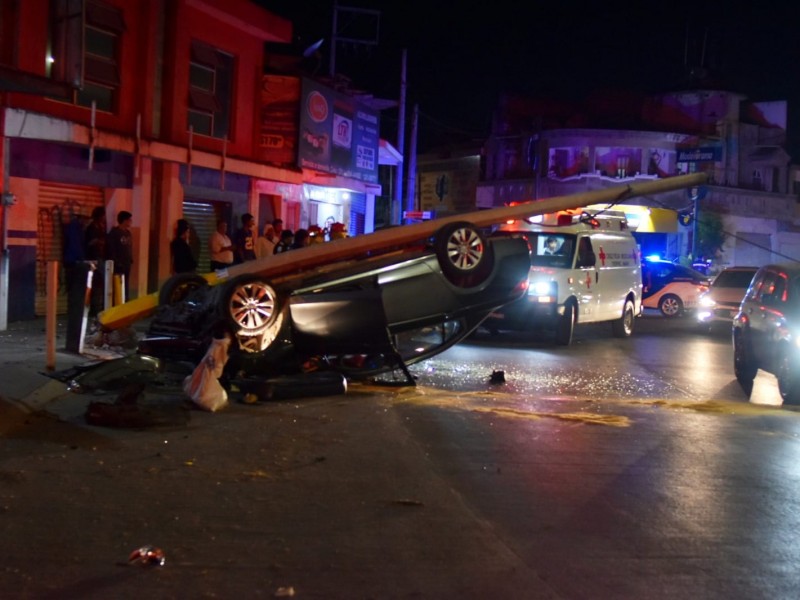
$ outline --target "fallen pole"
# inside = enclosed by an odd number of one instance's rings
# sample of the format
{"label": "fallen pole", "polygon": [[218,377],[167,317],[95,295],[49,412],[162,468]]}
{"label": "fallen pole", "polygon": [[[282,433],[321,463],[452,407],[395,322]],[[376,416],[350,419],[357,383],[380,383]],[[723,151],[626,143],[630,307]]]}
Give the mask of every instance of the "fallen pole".
{"label": "fallen pole", "polygon": [[[469,222],[479,227],[485,227],[511,220],[597,204],[621,202],[630,198],[661,193],[704,185],[707,180],[706,174],[698,173],[630,184],[564,196],[554,197],[507,206],[471,212],[383,230],[350,238],[339,239],[245,262],[231,267],[226,270],[202,275],[212,286],[240,275],[256,273],[261,276],[272,278],[303,269],[355,258],[364,254],[406,245],[423,240],[435,234],[442,227],[453,222]],[[158,292],[104,310],[98,317],[100,324],[108,330],[127,326],[140,319],[148,316],[158,307]]]}

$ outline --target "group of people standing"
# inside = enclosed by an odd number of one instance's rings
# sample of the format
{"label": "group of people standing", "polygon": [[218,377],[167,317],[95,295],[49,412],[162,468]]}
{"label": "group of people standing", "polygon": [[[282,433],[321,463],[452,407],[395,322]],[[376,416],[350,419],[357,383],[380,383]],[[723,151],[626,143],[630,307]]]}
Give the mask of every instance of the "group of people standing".
{"label": "group of people standing", "polygon": [[[77,284],[83,285],[74,275],[78,264],[87,261],[96,262],[96,267],[92,288],[92,313],[96,314],[103,308],[104,270],[100,264],[108,260],[113,261],[113,274],[123,276],[124,299],[128,299],[129,279],[133,263],[132,214],[124,210],[118,212],[115,226],[107,231],[106,212],[104,207],[95,207],[91,214],[91,221],[85,226],[81,216],[76,213],[65,228],[64,261],[69,286],[75,279]],[[253,214],[247,213],[242,216],[242,227],[235,232],[233,239],[228,236],[228,223],[222,219],[218,220],[216,230],[209,239],[210,263],[211,270],[221,270],[233,265],[307,246],[314,241],[322,241],[324,237],[321,229],[298,229],[294,232],[283,228],[283,221],[278,218],[265,225],[262,236],[258,234]],[[198,261],[190,243],[191,229],[189,221],[182,218],[177,221],[174,237],[170,243],[172,273],[191,273],[198,269]]]}
{"label": "group of people standing", "polygon": [[299,229],[294,232],[284,228],[282,219],[276,219],[264,226],[263,235],[258,234],[255,218],[249,213],[242,215],[242,227],[234,235],[232,240],[227,234],[228,226],[225,220],[218,220],[216,230],[209,239],[210,265],[212,270],[224,269],[233,265],[284,252],[288,250],[306,246],[310,243],[309,231],[305,229]]}
{"label": "group of people standing", "polygon": [[88,261],[95,263],[96,268],[94,272],[91,297],[91,310],[93,315],[103,309],[104,270],[100,264],[108,260],[113,261],[113,274],[123,276],[123,288],[127,299],[130,273],[133,262],[133,247],[131,230],[132,213],[122,210],[117,215],[117,224],[107,231],[106,211],[104,207],[95,207],[91,214],[91,221],[84,228],[79,215],[75,215],[65,230],[64,253],[64,262],[68,285],[78,285],[85,286],[85,281],[81,281],[76,277],[76,273],[86,273],[77,269],[78,264]]}

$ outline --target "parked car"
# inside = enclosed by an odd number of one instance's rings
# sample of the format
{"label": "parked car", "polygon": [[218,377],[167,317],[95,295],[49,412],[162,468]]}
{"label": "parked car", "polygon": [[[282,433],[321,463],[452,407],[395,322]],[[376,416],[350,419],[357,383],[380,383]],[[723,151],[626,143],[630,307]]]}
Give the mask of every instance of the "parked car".
{"label": "parked car", "polygon": [[713,280],[708,291],[701,296],[696,316],[700,325],[705,328],[710,328],[716,323],[730,324],[737,313],[742,300],[757,270],[757,267],[743,266],[735,266],[723,269]]}
{"label": "parked car", "polygon": [[642,263],[642,279],[643,283],[642,304],[644,308],[658,309],[663,316],[671,318],[681,316],[687,311],[692,310],[697,307],[701,295],[709,289],[709,281],[706,276],[690,268],[662,260],[647,260]]}
{"label": "parked car", "polygon": [[271,376],[328,368],[358,379],[401,368],[409,381],[413,380],[406,367],[443,351],[467,336],[493,311],[525,294],[529,265],[528,243],[519,239],[487,240],[482,232],[469,223],[459,222],[446,225],[427,243],[402,248],[395,251],[327,265],[271,279],[254,272],[241,275],[215,286],[208,286],[204,278],[193,275],[176,276],[161,288],[161,305],[152,320],[146,338],[139,343],[139,352],[153,356],[200,360],[214,335],[230,334],[234,339],[226,373]]}
{"label": "parked car", "polygon": [[733,321],[732,334],[735,376],[747,393],[751,392],[754,379],[759,369],[775,374],[784,403],[791,404],[800,403],[800,286],[800,263],[766,265],[760,268],[755,275]]}

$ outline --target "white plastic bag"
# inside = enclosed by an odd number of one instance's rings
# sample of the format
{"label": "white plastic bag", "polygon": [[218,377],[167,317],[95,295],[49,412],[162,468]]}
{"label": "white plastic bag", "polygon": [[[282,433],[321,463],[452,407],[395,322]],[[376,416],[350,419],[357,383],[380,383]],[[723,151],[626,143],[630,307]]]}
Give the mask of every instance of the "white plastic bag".
{"label": "white plastic bag", "polygon": [[215,337],[201,362],[196,367],[192,374],[186,377],[183,383],[183,389],[193,402],[205,410],[214,412],[226,406],[228,402],[228,396],[226,391],[219,382],[219,378],[222,374],[225,365],[228,359],[228,351],[231,341],[230,336],[219,339]]}

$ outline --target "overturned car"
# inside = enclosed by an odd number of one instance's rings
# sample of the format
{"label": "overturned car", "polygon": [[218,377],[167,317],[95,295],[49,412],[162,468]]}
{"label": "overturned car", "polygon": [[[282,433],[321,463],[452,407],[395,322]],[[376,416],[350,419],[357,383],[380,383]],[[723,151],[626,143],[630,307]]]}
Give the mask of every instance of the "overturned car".
{"label": "overturned car", "polygon": [[318,370],[334,370],[356,380],[400,369],[409,382],[413,381],[407,367],[448,349],[471,333],[491,312],[525,294],[529,264],[529,246],[521,239],[487,239],[481,230],[466,221],[444,225],[434,236],[420,243],[295,272],[272,276],[252,272],[225,279],[213,286],[202,276],[185,274],[172,277],[161,289],[158,307],[145,338],[139,342],[139,353],[169,359],[200,360],[214,337],[230,336],[233,340],[225,372],[227,377],[255,376],[267,377]]}

